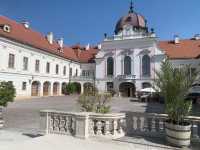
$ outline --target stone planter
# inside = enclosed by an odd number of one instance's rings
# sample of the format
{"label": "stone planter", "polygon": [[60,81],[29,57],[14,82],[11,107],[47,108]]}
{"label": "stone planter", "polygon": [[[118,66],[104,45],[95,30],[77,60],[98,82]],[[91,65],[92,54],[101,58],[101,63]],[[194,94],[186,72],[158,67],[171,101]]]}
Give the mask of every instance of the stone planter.
{"label": "stone planter", "polygon": [[175,146],[180,147],[188,146],[190,145],[191,135],[191,124],[188,123],[187,125],[176,125],[172,123],[166,122],[165,123],[165,128],[166,136],[166,140],[171,144]]}

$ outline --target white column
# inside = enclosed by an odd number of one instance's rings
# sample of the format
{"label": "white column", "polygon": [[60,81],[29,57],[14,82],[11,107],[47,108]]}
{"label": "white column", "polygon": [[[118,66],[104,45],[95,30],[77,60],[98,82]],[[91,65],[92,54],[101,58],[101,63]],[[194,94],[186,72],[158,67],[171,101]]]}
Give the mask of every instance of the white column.
{"label": "white column", "polygon": [[83,87],[84,83],[80,83],[81,85],[81,94],[85,93],[84,92],[84,85]]}
{"label": "white column", "polygon": [[39,96],[43,96],[43,82],[40,82],[40,91],[39,94],[40,92]]}
{"label": "white column", "polygon": [[50,96],[53,96],[53,82],[51,82],[50,92]]}
{"label": "white column", "polygon": [[59,83],[59,88],[58,95],[62,95],[62,82]]}

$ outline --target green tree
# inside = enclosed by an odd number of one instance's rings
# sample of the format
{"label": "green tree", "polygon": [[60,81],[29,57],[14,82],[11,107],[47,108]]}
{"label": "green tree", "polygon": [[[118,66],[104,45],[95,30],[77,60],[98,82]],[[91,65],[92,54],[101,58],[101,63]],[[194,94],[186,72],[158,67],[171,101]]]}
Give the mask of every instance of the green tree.
{"label": "green tree", "polygon": [[77,90],[77,85],[76,87],[75,83],[71,83],[71,82],[67,84],[65,90],[66,93],[71,94],[75,93]]}
{"label": "green tree", "polygon": [[165,100],[165,110],[169,117],[169,121],[176,124],[180,124],[184,122],[184,118],[189,115],[190,112],[192,108],[192,102],[191,100],[187,100],[185,99],[188,92],[194,82],[196,78],[196,73],[191,76],[188,75],[189,66],[185,66],[179,69],[174,69],[171,63],[167,60],[166,60],[162,63],[161,67],[161,71],[156,71],[156,75],[157,77],[155,80],[155,86],[154,88],[158,91],[160,91]]}
{"label": "green tree", "polygon": [[8,82],[2,81],[4,82],[0,82],[0,106],[6,107],[8,103],[9,102],[13,102],[16,92],[16,91],[12,83],[13,82]]}

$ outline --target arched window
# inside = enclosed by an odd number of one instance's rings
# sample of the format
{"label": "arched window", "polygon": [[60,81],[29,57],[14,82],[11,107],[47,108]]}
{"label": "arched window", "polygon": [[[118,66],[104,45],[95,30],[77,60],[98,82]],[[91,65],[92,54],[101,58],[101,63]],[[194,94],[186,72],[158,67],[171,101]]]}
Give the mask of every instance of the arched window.
{"label": "arched window", "polygon": [[144,55],[142,58],[142,75],[145,76],[150,76],[150,57],[148,55]]}
{"label": "arched window", "polygon": [[129,56],[125,56],[124,61],[124,74],[126,75],[130,75],[131,73],[131,58]]}
{"label": "arched window", "polygon": [[109,57],[107,60],[107,75],[113,75],[114,69],[114,62],[112,57]]}

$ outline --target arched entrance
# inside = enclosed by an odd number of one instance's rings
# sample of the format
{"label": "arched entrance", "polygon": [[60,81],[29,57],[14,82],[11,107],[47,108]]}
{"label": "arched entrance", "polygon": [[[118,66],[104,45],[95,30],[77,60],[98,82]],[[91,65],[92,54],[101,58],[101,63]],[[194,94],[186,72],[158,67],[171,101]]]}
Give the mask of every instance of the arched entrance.
{"label": "arched entrance", "polygon": [[51,86],[50,82],[46,81],[45,83],[44,81],[43,88],[43,95],[45,96],[49,96],[50,94]]}
{"label": "arched entrance", "polygon": [[76,93],[79,94],[81,93],[81,84],[77,82],[72,83],[74,84],[76,89]]}
{"label": "arched entrance", "polygon": [[120,84],[119,87],[119,91],[121,96],[124,97],[134,97],[135,95],[135,85],[132,83],[128,82],[124,82]]}
{"label": "arched entrance", "polygon": [[31,92],[31,96],[40,96],[40,86],[41,88],[40,83],[39,81],[34,81],[33,83],[32,81]]}
{"label": "arched entrance", "polygon": [[59,95],[59,91],[60,89],[58,81],[57,83],[56,81],[53,85],[53,95]]}
{"label": "arched entrance", "polygon": [[84,90],[84,93],[90,92],[94,91],[94,87],[92,83],[88,82],[86,84],[85,82],[83,86]]}
{"label": "arched entrance", "polygon": [[67,95],[67,89],[66,91],[67,84],[68,83],[64,82],[62,84],[62,94]]}

